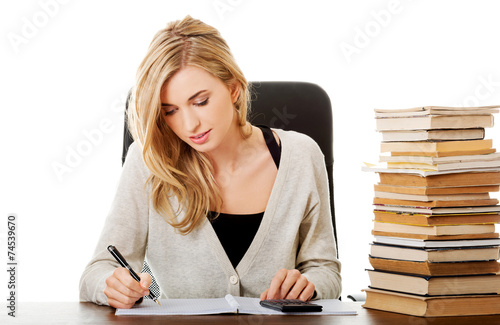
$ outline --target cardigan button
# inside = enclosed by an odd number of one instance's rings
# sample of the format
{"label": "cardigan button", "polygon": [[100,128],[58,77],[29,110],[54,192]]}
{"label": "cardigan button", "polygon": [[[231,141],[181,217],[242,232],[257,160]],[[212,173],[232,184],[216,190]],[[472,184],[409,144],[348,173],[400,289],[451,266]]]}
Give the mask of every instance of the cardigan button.
{"label": "cardigan button", "polygon": [[238,282],[238,277],[234,275],[232,275],[229,279],[231,284],[236,285]]}

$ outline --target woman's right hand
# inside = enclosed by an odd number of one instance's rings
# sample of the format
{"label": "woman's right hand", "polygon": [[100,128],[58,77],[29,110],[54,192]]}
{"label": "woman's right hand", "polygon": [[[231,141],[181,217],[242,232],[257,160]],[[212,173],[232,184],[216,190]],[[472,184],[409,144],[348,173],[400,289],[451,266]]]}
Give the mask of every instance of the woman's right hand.
{"label": "woman's right hand", "polygon": [[126,268],[120,267],[115,269],[112,275],[106,279],[106,287],[103,293],[107,296],[109,305],[113,307],[126,309],[130,308],[141,298],[146,295],[149,295],[149,289],[148,289],[152,282],[151,276],[147,273],[138,274],[142,281],[139,283],[134,279]]}

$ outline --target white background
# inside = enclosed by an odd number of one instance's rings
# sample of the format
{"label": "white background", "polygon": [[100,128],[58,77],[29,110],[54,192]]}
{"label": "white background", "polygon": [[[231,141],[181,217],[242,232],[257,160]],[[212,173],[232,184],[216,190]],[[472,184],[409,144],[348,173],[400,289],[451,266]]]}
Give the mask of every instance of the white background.
{"label": "white background", "polygon": [[[500,104],[499,2],[495,1],[380,1],[291,1],[237,0],[177,1],[30,1],[2,1],[0,5],[1,92],[0,247],[0,261],[6,261],[6,219],[10,212],[18,215],[18,301],[78,301],[78,280],[92,254],[116,188],[121,168],[124,96],[133,84],[136,70],[154,34],[169,21],[180,19],[188,14],[218,28],[228,43],[248,80],[296,80],[317,83],[327,91],[332,100],[334,121],[335,189],[336,218],[344,287],[343,296],[358,292],[369,284],[366,272],[372,222],[371,202],[377,175],[360,172],[363,161],[375,162],[378,158],[379,135],[374,131],[373,108],[405,108],[423,105],[445,105],[462,106]],[[103,123],[108,125],[100,140],[86,148],[88,153],[58,177],[53,164],[66,165],[71,151],[83,148],[87,133],[97,132]],[[0,297],[7,297],[7,274],[2,270],[0,280]],[[499,130],[489,129],[487,135],[497,145]]]}

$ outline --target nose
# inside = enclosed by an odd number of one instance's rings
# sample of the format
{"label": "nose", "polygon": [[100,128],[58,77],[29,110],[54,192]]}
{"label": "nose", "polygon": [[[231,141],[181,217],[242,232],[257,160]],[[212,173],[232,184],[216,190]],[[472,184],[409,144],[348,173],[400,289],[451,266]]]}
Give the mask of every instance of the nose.
{"label": "nose", "polygon": [[188,109],[183,110],[183,125],[185,130],[191,133],[195,133],[199,127],[201,123],[200,119],[195,109],[191,108],[186,108]]}

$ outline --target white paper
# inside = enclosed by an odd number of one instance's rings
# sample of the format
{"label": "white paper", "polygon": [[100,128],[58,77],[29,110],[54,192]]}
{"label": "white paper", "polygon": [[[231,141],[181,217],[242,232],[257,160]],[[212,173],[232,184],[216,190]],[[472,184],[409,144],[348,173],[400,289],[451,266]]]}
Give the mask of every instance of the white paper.
{"label": "white paper", "polygon": [[323,306],[323,312],[285,313],[260,306],[260,298],[238,297],[228,295],[224,298],[194,299],[160,299],[161,307],[153,301],[148,299],[130,309],[116,309],[116,315],[200,315],[230,313],[234,313],[264,315],[283,315],[310,314],[325,315],[355,315],[358,313],[351,309],[339,300],[331,299],[312,301],[314,303]]}
{"label": "white paper", "polygon": [[149,299],[144,299],[142,303],[134,306],[130,309],[116,309],[116,315],[197,315],[212,314],[233,313],[237,313],[237,308],[230,306],[225,298],[212,298],[210,299],[160,299],[161,306]]}

